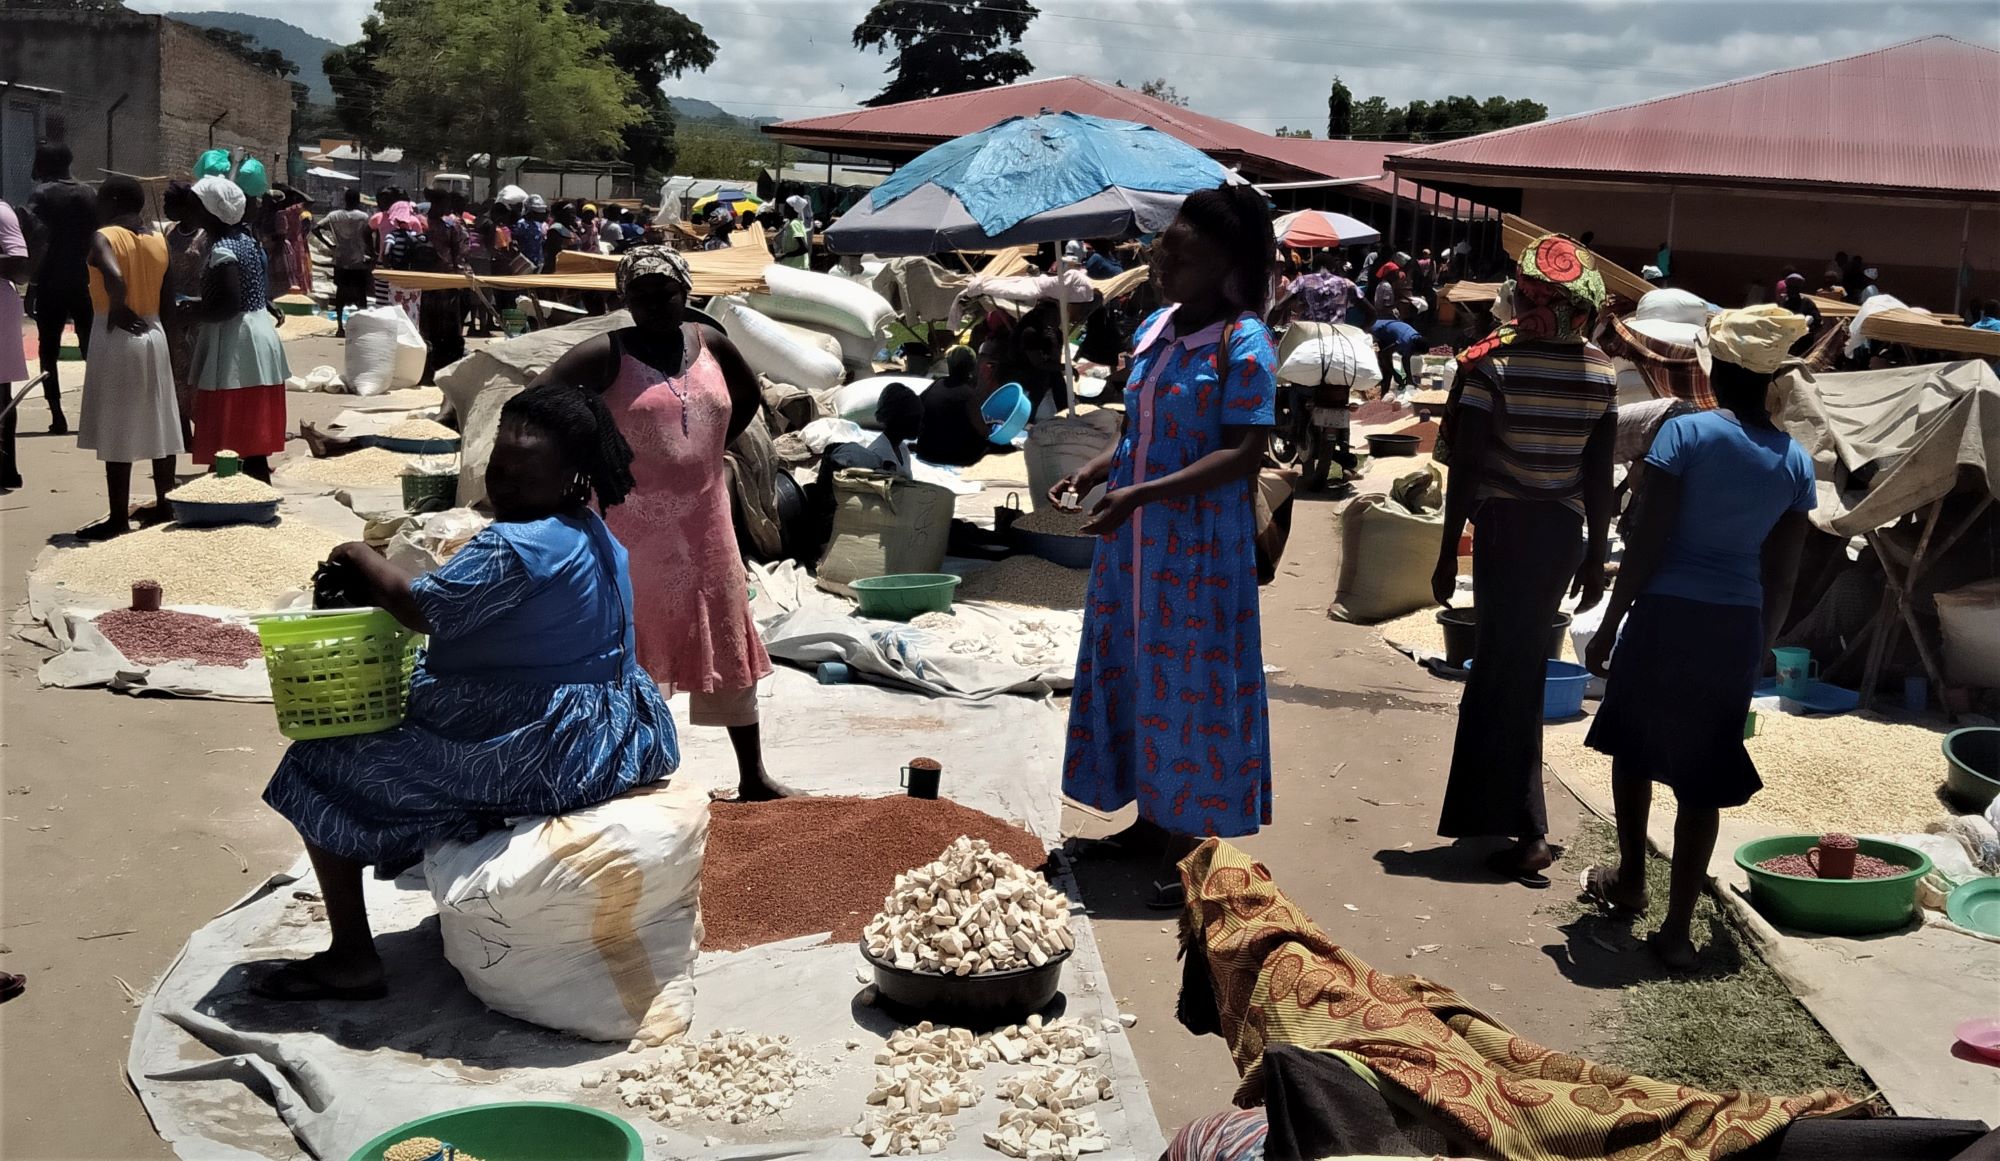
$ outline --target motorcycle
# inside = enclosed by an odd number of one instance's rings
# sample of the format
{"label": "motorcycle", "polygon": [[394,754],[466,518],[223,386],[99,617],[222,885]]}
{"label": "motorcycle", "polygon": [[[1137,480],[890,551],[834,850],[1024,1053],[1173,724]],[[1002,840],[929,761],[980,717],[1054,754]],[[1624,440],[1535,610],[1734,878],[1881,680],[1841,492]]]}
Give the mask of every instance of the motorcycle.
{"label": "motorcycle", "polygon": [[1275,426],[1268,444],[1268,456],[1277,466],[1298,468],[1301,488],[1312,493],[1322,491],[1329,482],[1334,466],[1341,468],[1340,480],[1346,484],[1359,463],[1350,445],[1350,404],[1352,387],[1341,383],[1297,384],[1281,381],[1275,406]]}

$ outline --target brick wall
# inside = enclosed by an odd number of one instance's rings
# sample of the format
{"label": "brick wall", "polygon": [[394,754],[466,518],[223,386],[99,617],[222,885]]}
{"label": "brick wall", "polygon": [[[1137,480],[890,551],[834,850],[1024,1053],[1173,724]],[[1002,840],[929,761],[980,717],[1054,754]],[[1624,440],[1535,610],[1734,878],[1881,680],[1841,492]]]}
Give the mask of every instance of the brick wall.
{"label": "brick wall", "polygon": [[[46,121],[48,136],[70,144],[77,177],[96,181],[106,168],[137,174],[159,173],[159,87],[156,41],[159,18],[128,13],[9,10],[0,21],[0,79],[61,91],[51,102]],[[33,150],[34,143],[9,140],[3,142],[8,151]]]}
{"label": "brick wall", "polygon": [[199,154],[210,146],[210,124],[220,117],[213,130],[214,147],[240,148],[263,162],[274,181],[284,181],[287,142],[291,123],[292,101],[288,81],[249,66],[207,40],[198,29],[168,19],[159,21],[160,90],[158,132],[161,148],[161,168],[152,172],[187,178]]}

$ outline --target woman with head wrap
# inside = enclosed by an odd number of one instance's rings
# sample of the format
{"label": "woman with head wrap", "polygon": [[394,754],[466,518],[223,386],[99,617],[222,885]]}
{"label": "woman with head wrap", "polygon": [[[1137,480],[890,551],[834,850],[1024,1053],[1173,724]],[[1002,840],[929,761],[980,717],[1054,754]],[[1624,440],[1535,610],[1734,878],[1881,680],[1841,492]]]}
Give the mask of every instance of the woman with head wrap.
{"label": "woman with head wrap", "polygon": [[268,299],[264,251],[243,223],[247,200],[238,185],[220,177],[208,177],[195,184],[195,222],[209,238],[209,253],[202,280],[190,377],[196,391],[193,458],[197,464],[209,464],[217,451],[228,449],[241,455],[245,473],[269,481],[269,457],[283,449],[286,425],[285,381],[290,372],[275,325],[277,312]]}
{"label": "woman with head wrap", "polygon": [[140,517],[153,523],[167,519],[167,494],[174,486],[174,457],[185,451],[166,336],[159,319],[169,256],[166,241],[144,216],[145,194],[135,179],[114,173],[99,187],[97,203],[103,226],[94,237],[88,254],[89,292],[95,313],[91,359],[87,362],[77,446],[94,450],[104,465],[109,503],[107,518],[77,533],[84,540],[106,540],[130,530],[130,488],[133,463],[150,460],[157,503]]}
{"label": "woman with head wrap", "polygon": [[1453,838],[1504,836],[1515,842],[1487,858],[1489,870],[1527,886],[1547,887],[1546,869],[1557,857],[1549,845],[1542,785],[1543,687],[1550,631],[1566,589],[1574,589],[1586,610],[1600,599],[1613,499],[1611,472],[1616,436],[1617,373],[1609,358],[1585,338],[1606,291],[1591,254],[1566,236],[1545,234],[1522,250],[1511,286],[1512,318],[1459,356],[1459,372],[1436,457],[1450,464],[1439,558],[1432,581],[1437,602],[1449,606],[1456,590],[1460,538],[1468,521],[1474,526],[1475,660],[1461,701],[1453,756],[1438,833]]}
{"label": "woman with head wrap", "polygon": [[523,390],[503,406],[485,481],[495,520],[438,569],[414,580],[363,542],[343,544],[329,558],[358,602],[378,606],[430,640],[411,677],[406,717],[385,732],[294,742],[264,792],[264,801],[298,828],[315,871],[332,937],[328,951],[285,962],[250,985],[258,995],[277,1000],[362,1000],[382,996],[386,984],[363,902],[362,870],[369,865],[385,878],[412,864],[435,842],[469,839],[512,818],[572,813],[668,776],[679,762],[677,735],[659,691],[633,664],[633,599],[624,552],[590,504],[613,511],[632,486],[631,455],[600,397],[561,386]]}
{"label": "woman with head wrap", "polygon": [[189,183],[171,182],[162,197],[162,210],[171,227],[164,233],[168,251],[166,282],[163,288],[161,318],[167,338],[184,444],[192,446],[192,423],[194,396],[191,373],[194,336],[199,320],[192,304],[198,303],[209,249],[207,236],[196,221],[200,204]]}
{"label": "woman with head wrap", "polygon": [[[435,252],[429,245],[427,221],[410,200],[397,200],[385,211],[378,232],[379,255],[378,270],[434,269]],[[418,323],[422,292],[378,281],[377,295],[403,310],[413,323]]]}
{"label": "woman with head wrap", "polygon": [[746,571],[733,531],[724,456],[727,448],[757,416],[763,402],[756,376],[727,337],[710,325],[684,316],[692,276],[680,254],[658,245],[631,248],[618,264],[617,283],[633,325],[587,339],[566,353],[535,382],[571,384],[602,395],[633,452],[634,485],[627,503],[609,517],[611,527],[631,553],[638,661],[666,691],[687,691],[693,725],[726,728],[738,761],[740,800],[763,800],[778,797],[763,768],[756,686],[772,669],[748,606]]}
{"label": "woman with head wrap", "polygon": [[1693,910],[1704,888],[1721,808],[1744,805],[1762,786],[1743,742],[1743,727],[1766,649],[1783,626],[1815,492],[1814,467],[1806,451],[1776,425],[1766,410],[1767,390],[1808,323],[1773,303],[1713,315],[1696,342],[1719,407],[1667,420],[1652,443],[1616,588],[1585,659],[1590,669],[1609,679],[1586,744],[1611,756],[1621,863],[1617,868],[1591,868],[1583,874],[1584,889],[1605,907],[1644,914],[1647,820],[1655,781],[1673,789],[1677,804],[1669,910],[1649,945],[1668,966],[1684,970],[1696,961],[1689,933]]}

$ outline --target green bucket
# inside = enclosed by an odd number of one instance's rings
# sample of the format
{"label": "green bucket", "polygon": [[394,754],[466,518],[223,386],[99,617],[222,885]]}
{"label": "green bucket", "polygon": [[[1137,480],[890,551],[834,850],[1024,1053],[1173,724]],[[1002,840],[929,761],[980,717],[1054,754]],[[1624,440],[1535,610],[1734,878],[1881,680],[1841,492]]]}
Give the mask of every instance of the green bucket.
{"label": "green bucket", "polygon": [[1893,930],[1908,924],[1916,913],[1916,891],[1919,880],[1934,868],[1931,859],[1921,851],[1897,843],[1867,838],[1858,838],[1858,852],[1907,868],[1903,873],[1885,878],[1830,880],[1777,874],[1756,865],[1782,855],[1803,854],[1820,842],[1815,835],[1791,835],[1752,840],[1736,849],[1734,860],[1750,879],[1750,901],[1771,923],[1804,931],[1836,935],[1859,935]]}
{"label": "green bucket", "polygon": [[485,1161],[644,1161],[643,1145],[639,1134],[623,1119],[590,1107],[558,1102],[507,1102],[469,1107],[420,1118],[384,1132],[351,1155],[350,1161],[380,1161],[388,1147],[412,1137],[436,1138]]}
{"label": "green bucket", "polygon": [[893,574],[855,580],[850,585],[859,602],[859,612],[864,616],[898,620],[907,620],[924,613],[950,611],[954,593],[962,578],[948,574]]}

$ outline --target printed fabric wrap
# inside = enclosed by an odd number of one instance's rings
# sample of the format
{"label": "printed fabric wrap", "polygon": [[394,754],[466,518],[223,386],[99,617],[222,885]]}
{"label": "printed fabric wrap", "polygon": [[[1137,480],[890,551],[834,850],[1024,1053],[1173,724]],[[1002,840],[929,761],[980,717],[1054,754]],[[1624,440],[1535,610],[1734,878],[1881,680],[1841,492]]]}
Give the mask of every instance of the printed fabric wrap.
{"label": "printed fabric wrap", "polygon": [[1246,1108],[1262,1101],[1261,1059],[1270,1043],[1347,1053],[1376,1072],[1393,1103],[1455,1138],[1477,1143],[1489,1154],[1530,1161],[1614,1157],[1622,1161],[1712,1161],[1754,1146],[1797,1118],[1840,1112],[1854,1102],[1828,1089],[1789,1098],[1742,1092],[1710,1092],[1656,1081],[1557,1052],[1525,1040],[1451,990],[1424,977],[1383,974],[1327,937],[1275,884],[1267,868],[1224,841],[1210,838],[1179,864],[1188,899],[1181,923],[1185,954],[1204,957],[1222,1029],[1243,1079],[1234,1100]]}
{"label": "printed fabric wrap", "polygon": [[1457,356],[1462,365],[1471,363],[1497,349],[1524,340],[1581,341],[1587,334],[1593,312],[1602,307],[1608,294],[1593,255],[1573,239],[1561,234],[1546,234],[1529,243],[1518,256],[1518,274],[1511,284],[1515,316]]}

